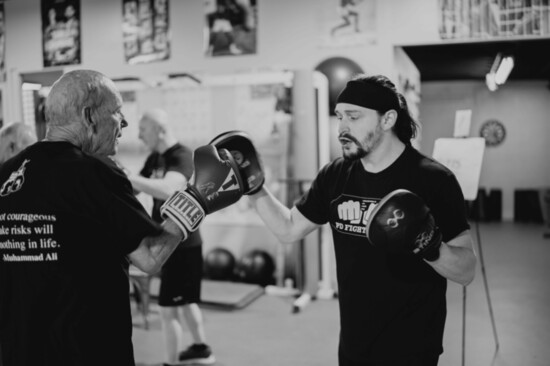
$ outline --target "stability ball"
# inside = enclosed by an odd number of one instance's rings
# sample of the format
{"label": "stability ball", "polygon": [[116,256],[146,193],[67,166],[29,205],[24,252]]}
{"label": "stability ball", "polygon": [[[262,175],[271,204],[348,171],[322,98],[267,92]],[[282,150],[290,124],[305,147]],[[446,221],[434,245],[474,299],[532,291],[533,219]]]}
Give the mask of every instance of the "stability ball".
{"label": "stability ball", "polygon": [[334,58],[329,58],[321,62],[315,69],[323,74],[327,77],[329,86],[329,109],[330,115],[335,115],[334,111],[336,104],[336,99],[338,95],[345,86],[348,80],[357,74],[363,73],[363,71],[359,65],[350,59],[342,57],[332,57]]}
{"label": "stability ball", "polygon": [[233,279],[236,262],[234,255],[228,250],[224,248],[217,247],[209,251],[206,255],[204,261],[204,277],[208,279],[217,280],[231,280]]}
{"label": "stability ball", "polygon": [[275,283],[274,282],[275,262],[270,254],[262,250],[255,249],[248,252],[240,259],[236,266],[236,275],[242,282],[256,284],[263,286]]}

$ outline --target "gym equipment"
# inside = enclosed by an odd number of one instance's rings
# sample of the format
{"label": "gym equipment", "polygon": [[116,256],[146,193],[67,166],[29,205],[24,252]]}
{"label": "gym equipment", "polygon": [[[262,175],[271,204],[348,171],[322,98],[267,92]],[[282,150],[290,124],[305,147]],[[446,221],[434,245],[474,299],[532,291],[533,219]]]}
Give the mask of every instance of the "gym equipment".
{"label": "gym equipment", "polygon": [[[478,194],[486,191],[479,188],[479,181],[485,145],[484,141],[479,138],[455,138],[451,139],[441,138],[435,142],[433,157],[447,166],[455,174],[464,194],[465,201],[475,202],[479,198]],[[482,276],[485,289],[495,344],[495,350],[492,365],[496,359],[499,348],[499,342],[487,278],[483,256],[481,236],[479,228],[479,220],[475,220],[475,229],[477,245],[477,251],[481,268]],[[462,362],[462,366],[465,366],[466,330],[466,306],[467,290],[466,286],[462,286]],[[481,199],[487,200],[486,194],[483,194]]]}
{"label": "gym equipment", "polygon": [[265,251],[257,249],[255,249],[246,253],[238,262],[236,266],[236,275],[242,282],[256,284],[263,286],[274,284],[275,262],[271,255]]}
{"label": "gym equipment", "polygon": [[389,252],[399,253],[414,254],[429,261],[434,261],[438,259],[442,236],[429,209],[421,198],[412,192],[404,189],[398,189],[385,196],[376,206],[369,218],[366,230],[369,241],[375,246],[380,247]]}
{"label": "gym equipment", "polygon": [[[490,317],[493,333],[495,344],[495,348],[492,365],[496,359],[499,348],[499,341],[496,327],[495,316],[494,318],[492,303],[490,295],[488,282],[485,268],[485,264],[483,255],[482,246],[481,236],[479,226],[479,222],[475,220],[475,231],[477,243],[477,248],[484,286],[487,300]],[[463,286],[463,312],[462,317],[463,321],[462,328],[463,326],[462,343],[462,366],[466,365],[465,364],[465,332],[466,300],[466,286]]]}
{"label": "gym equipment", "polygon": [[239,168],[244,187],[243,194],[248,195],[254,194],[260,190],[265,181],[265,177],[260,159],[255,147],[249,135],[243,131],[234,130],[222,133],[213,139],[209,144],[213,145],[218,149],[227,149],[232,155]]}
{"label": "gym equipment", "polygon": [[204,277],[208,279],[226,281],[232,280],[234,277],[234,273],[236,262],[234,255],[229,250],[220,247],[216,247],[207,253],[204,260]]}
{"label": "gym equipment", "polygon": [[539,191],[539,196],[541,208],[541,213],[543,218],[545,229],[543,236],[545,238],[550,238],[550,188],[544,188]]}
{"label": "gym equipment", "polygon": [[356,63],[348,58],[340,57],[332,57],[321,62],[315,69],[323,74],[327,77],[329,84],[329,111],[330,115],[335,115],[334,109],[336,104],[335,102],[338,95],[345,86],[348,80],[352,78],[356,74],[363,73],[362,68]]}
{"label": "gym equipment", "polygon": [[229,310],[241,309],[248,305],[265,293],[264,288],[259,285],[225,281],[220,281],[205,279],[202,282],[201,297],[201,305],[213,308]]}
{"label": "gym equipment", "polygon": [[161,215],[164,219],[169,218],[178,226],[184,235],[183,241],[187,238],[188,234],[196,230],[206,215],[222,209],[236,202],[242,197],[243,189],[243,184],[237,165],[229,151],[223,149],[217,150],[213,145],[207,145],[196,148],[193,154],[194,168],[193,179],[183,191],[175,191],[164,203],[160,209]]}
{"label": "gym equipment", "polygon": [[543,217],[539,195],[539,190],[535,189],[514,189],[514,222],[532,223],[543,224]]}

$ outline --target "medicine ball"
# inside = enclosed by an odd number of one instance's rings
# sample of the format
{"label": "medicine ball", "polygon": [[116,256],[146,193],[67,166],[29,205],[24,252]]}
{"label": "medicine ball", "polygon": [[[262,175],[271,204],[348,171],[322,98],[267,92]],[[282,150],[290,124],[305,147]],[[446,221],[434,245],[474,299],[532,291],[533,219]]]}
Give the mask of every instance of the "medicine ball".
{"label": "medicine ball", "polygon": [[236,261],[234,255],[227,249],[218,247],[213,249],[206,254],[204,261],[204,277],[208,279],[217,280],[233,280]]}
{"label": "medicine ball", "polygon": [[256,249],[248,252],[240,259],[236,266],[236,272],[237,278],[243,282],[257,284],[263,286],[274,284],[275,261],[273,259],[271,255],[264,251]]}
{"label": "medicine ball", "polygon": [[332,57],[334,58],[329,58],[321,62],[315,69],[323,74],[327,77],[329,85],[329,111],[330,115],[335,115],[334,111],[337,97],[346,84],[354,75],[363,73],[363,71],[359,65],[350,59],[342,57]]}

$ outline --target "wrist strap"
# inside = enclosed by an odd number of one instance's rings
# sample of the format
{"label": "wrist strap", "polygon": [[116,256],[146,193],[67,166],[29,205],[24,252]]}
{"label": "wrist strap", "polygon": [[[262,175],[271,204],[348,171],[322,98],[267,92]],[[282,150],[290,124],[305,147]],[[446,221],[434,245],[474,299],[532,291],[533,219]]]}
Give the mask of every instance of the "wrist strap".
{"label": "wrist strap", "polygon": [[428,260],[426,261],[432,262],[439,259],[440,253],[440,249],[442,241],[442,235],[437,227],[433,232],[433,236],[428,245],[420,253],[423,259]]}
{"label": "wrist strap", "polygon": [[165,219],[169,218],[179,227],[184,234],[183,240],[185,240],[190,232],[197,230],[198,226],[205,216],[205,211],[195,198],[192,197],[189,193],[180,191],[175,191],[164,203],[160,208],[161,216]]}

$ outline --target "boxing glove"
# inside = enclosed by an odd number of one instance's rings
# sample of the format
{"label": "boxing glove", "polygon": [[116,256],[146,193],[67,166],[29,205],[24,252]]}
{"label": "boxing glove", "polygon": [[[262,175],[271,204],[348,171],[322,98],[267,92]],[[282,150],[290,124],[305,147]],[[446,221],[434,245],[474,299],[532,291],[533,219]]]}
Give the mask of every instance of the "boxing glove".
{"label": "boxing glove", "polygon": [[367,219],[366,233],[371,244],[384,248],[393,253],[411,253],[419,256],[429,261],[434,261],[439,258],[439,250],[442,240],[442,236],[429,209],[420,197],[409,191],[400,189],[390,193],[379,202]]}
{"label": "boxing glove", "polygon": [[244,195],[250,195],[255,193],[260,190],[265,180],[265,176],[263,171],[261,162],[258,154],[248,134],[244,132],[235,130],[225,132],[215,137],[210,143],[219,149],[223,148],[229,150],[238,165],[244,184]]}
{"label": "boxing glove", "polygon": [[164,202],[160,210],[163,218],[169,218],[177,224],[184,234],[185,239],[188,233],[196,230],[203,219],[206,215],[224,208],[238,201],[243,196],[243,183],[236,163],[230,153],[224,149],[217,150],[213,145],[206,145],[195,149],[193,158],[195,170],[185,190],[176,192]]}

